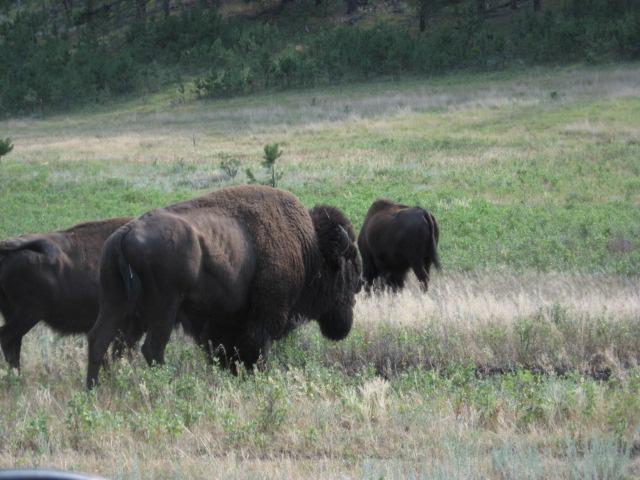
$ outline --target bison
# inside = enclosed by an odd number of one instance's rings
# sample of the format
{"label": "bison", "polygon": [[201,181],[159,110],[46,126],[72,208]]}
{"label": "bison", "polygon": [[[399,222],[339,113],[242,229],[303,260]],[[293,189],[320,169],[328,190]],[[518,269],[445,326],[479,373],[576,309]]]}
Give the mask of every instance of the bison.
{"label": "bison", "polygon": [[63,334],[86,333],[92,328],[98,313],[98,296],[99,292],[98,273],[101,250],[106,239],[117,229],[128,222],[131,218],[115,218],[109,220],[79,224],[66,230],[45,234],[26,235],[0,242],[0,307],[5,323],[0,329],[0,346],[7,361],[14,368],[19,369],[22,337],[42,320],[55,330]]}
{"label": "bison", "polygon": [[362,257],[363,277],[367,292],[370,290],[376,278],[380,277],[385,284],[395,291],[403,287],[407,273],[410,267],[417,277],[424,292],[428,289],[429,274],[432,263],[439,270],[440,264],[437,249],[439,238],[439,229],[435,217],[429,212],[419,207],[411,207],[384,199],[378,199],[370,206],[358,237],[358,246]]}
{"label": "bison", "polygon": [[140,322],[147,334],[141,351],[149,364],[164,362],[164,352],[179,310],[205,323],[201,336],[232,356],[231,368],[239,360],[249,368],[267,356],[272,340],[281,338],[298,325],[301,318],[316,319],[325,337],[338,341],[348,335],[352,326],[355,295],[360,287],[360,264],[351,223],[337,208],[318,205],[308,212],[296,197],[290,193],[265,186],[242,186],[223,189],[201,197],[152,211],[118,229],[105,243],[100,268],[100,302],[98,320],[89,334],[87,388],[97,385],[99,369],[109,345],[119,330],[128,330],[127,322]]}

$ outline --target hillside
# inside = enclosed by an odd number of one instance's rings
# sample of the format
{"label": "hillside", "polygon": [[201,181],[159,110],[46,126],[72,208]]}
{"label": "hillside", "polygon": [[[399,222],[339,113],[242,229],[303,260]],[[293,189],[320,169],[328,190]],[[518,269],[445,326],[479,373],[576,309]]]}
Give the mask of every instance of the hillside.
{"label": "hillside", "polygon": [[[348,15],[345,4],[335,1],[292,0],[281,2],[255,2],[240,0],[222,2],[102,1],[34,1],[4,2],[5,19],[0,22],[0,113],[6,115],[45,114],[88,104],[108,102],[116,98],[157,92],[169,85],[183,89],[185,82],[193,81],[191,92],[200,97],[219,98],[258,92],[337,84],[376,79],[447,74],[454,71],[491,71],[530,64],[557,64],[632,60],[640,56],[640,4],[632,0],[548,0],[543,3],[521,0],[512,2],[457,0],[423,0],[412,2],[372,0],[354,5]],[[420,32],[419,12],[424,14],[424,32]]]}

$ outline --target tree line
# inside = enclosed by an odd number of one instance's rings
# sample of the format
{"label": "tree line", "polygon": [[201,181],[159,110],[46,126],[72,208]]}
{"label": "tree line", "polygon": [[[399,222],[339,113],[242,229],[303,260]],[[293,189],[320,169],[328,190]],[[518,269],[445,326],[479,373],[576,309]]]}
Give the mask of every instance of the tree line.
{"label": "tree line", "polygon": [[[326,23],[307,32],[287,25],[292,17],[276,12],[259,18],[221,18],[215,1],[161,0],[52,0],[48,1],[0,0],[0,115],[43,112],[89,102],[105,102],[119,95],[157,91],[165,85],[177,85],[180,96],[224,97],[270,89],[314,86],[384,77],[433,74],[461,69],[488,70],[513,65],[585,61],[590,62],[640,59],[640,0],[566,0],[561,6],[526,0],[483,0],[480,11],[476,0],[413,0],[427,3],[421,32],[396,21],[368,26]],[[286,0],[297,3],[303,14],[314,15],[317,0]],[[509,14],[508,21],[492,22],[493,16]]]}
{"label": "tree line", "polygon": [[[168,17],[173,14],[178,14],[195,8],[202,9],[211,9],[218,8],[218,0],[48,0],[41,0],[37,2],[24,0],[0,0],[0,11],[8,12],[25,8],[36,10],[40,9],[51,21],[59,24],[59,28],[72,25],[79,26],[92,24],[97,21],[113,20],[119,28],[132,19],[143,21],[150,17],[154,18],[160,16]],[[486,0],[414,0],[420,31],[426,31],[428,15],[443,7],[467,3],[475,6],[476,13],[481,16],[506,7],[513,10],[530,7],[535,11],[542,11],[544,0]],[[344,0],[347,15],[355,13],[360,5],[365,5],[371,0]],[[294,3],[298,0],[279,0],[281,11],[288,4]],[[329,0],[314,0],[315,7]]]}

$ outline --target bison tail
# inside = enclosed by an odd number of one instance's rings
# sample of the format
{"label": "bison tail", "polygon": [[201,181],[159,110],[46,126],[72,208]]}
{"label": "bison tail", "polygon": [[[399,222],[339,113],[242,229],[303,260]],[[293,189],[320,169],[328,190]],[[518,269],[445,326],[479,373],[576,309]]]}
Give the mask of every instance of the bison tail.
{"label": "bison tail", "polygon": [[433,237],[432,235],[431,249],[431,253],[433,261],[433,263],[437,270],[441,270],[441,265],[439,257],[437,250],[437,246]]}
{"label": "bison tail", "polygon": [[424,213],[424,217],[426,222],[429,226],[430,236],[427,247],[428,249],[427,253],[437,270],[441,270],[441,265],[437,249],[438,244],[439,240],[439,229],[438,224],[434,216],[429,212],[425,210]]}
{"label": "bison tail", "polygon": [[123,245],[129,230],[125,229],[116,245],[118,264],[119,269],[125,288],[127,299],[127,315],[131,315],[135,313],[136,307],[142,288],[140,277],[135,271],[125,257],[123,249]]}

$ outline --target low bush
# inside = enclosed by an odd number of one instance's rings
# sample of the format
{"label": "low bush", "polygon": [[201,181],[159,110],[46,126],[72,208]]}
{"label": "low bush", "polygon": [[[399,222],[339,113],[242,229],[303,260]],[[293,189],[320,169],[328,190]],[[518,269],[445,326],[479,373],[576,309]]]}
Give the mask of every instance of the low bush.
{"label": "low bush", "polygon": [[9,138],[4,139],[0,138],[0,160],[1,160],[3,156],[7,155],[9,153],[13,150],[13,144],[11,143],[11,139]]}

